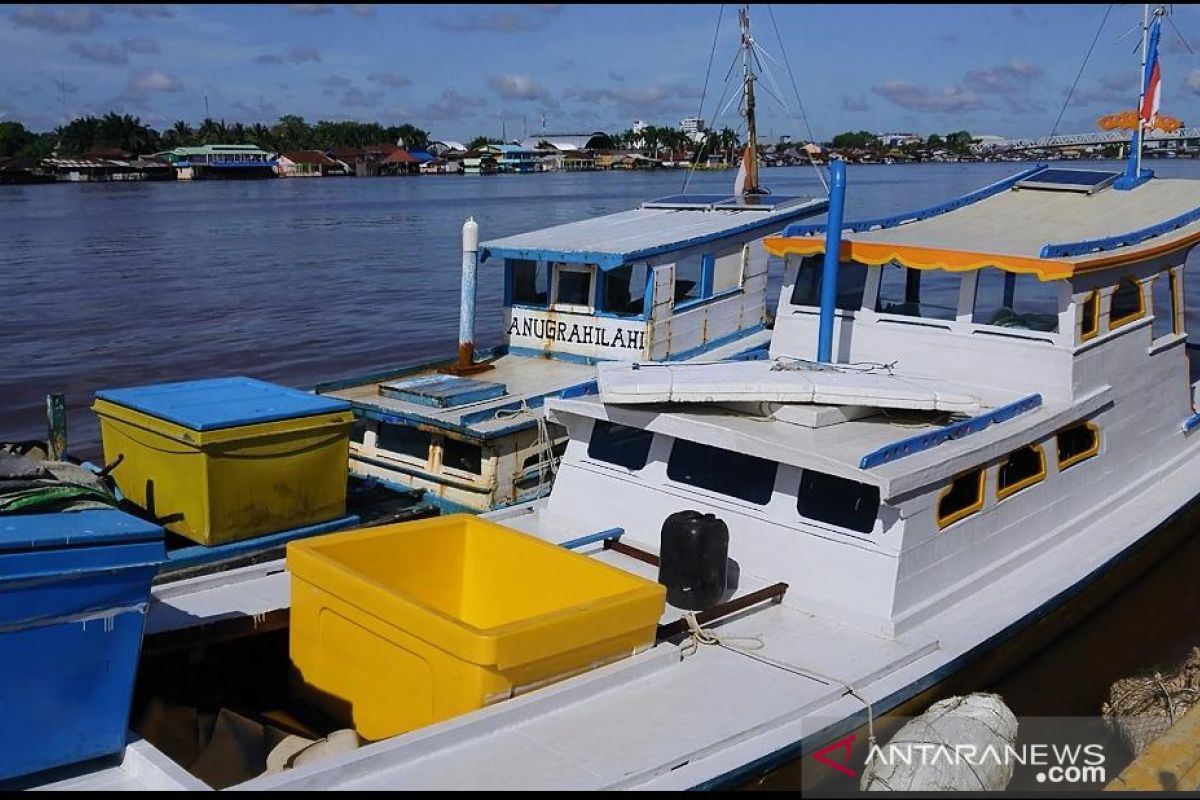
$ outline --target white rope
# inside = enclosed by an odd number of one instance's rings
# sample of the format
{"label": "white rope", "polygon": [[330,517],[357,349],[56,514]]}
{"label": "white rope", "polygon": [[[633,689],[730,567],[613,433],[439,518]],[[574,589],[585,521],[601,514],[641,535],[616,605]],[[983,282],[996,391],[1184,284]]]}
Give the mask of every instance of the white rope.
{"label": "white rope", "polygon": [[816,371],[867,374],[884,373],[890,376],[894,375],[894,370],[898,362],[861,362],[835,363],[815,362],[797,358],[777,357],[771,367],[772,371]]}
{"label": "white rope", "polygon": [[694,612],[684,612],[683,617],[689,631],[689,637],[682,646],[681,651],[685,658],[696,654],[702,646],[717,646],[780,670],[826,684],[838,685],[845,689],[845,696],[852,696],[865,706],[867,716],[869,753],[874,750],[876,742],[872,704],[860,695],[854,686],[835,677],[769,657],[756,652],[766,647],[761,634],[749,636],[729,636],[701,626]]}
{"label": "white rope", "polygon": [[513,418],[528,413],[534,415],[537,426],[537,442],[534,448],[538,455],[538,461],[536,465],[538,472],[537,496],[543,496],[547,487],[546,479],[548,474],[552,480],[556,475],[558,463],[553,453],[553,442],[545,415],[530,407],[525,398],[522,398],[520,407],[508,409],[500,408],[495,413],[495,420]]}

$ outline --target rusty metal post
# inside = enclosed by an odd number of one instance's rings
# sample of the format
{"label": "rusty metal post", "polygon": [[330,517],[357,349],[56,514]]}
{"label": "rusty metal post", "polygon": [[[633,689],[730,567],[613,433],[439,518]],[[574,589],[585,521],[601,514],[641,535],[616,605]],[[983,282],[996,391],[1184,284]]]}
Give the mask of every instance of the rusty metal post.
{"label": "rusty metal post", "polygon": [[65,396],[61,394],[49,394],[46,399],[46,407],[48,430],[48,459],[56,461],[65,460],[67,448],[67,422],[65,404]]}
{"label": "rusty metal post", "polygon": [[460,323],[457,360],[453,366],[444,370],[453,374],[464,375],[491,369],[491,364],[474,364],[474,338],[479,240],[478,225],[472,217],[468,217],[462,228],[462,274],[460,298]]}

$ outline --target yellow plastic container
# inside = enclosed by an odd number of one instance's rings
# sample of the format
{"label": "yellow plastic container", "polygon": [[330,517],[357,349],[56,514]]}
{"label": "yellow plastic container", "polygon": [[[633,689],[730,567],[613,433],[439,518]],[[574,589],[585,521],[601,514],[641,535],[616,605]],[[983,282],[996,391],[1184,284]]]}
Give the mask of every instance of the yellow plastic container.
{"label": "yellow plastic container", "polygon": [[354,417],[347,406],[295,390],[246,379],[220,379],[98,393],[93,409],[99,416],[105,463],[119,462],[111,474],[124,495],[170,530],[199,543],[213,545],[330,521],[345,515],[349,436]]}
{"label": "yellow plastic container", "polygon": [[289,542],[286,559],[292,575],[290,649],[298,693],[371,740],[378,740],[454,716],[628,656],[652,646],[665,602],[665,587],[577,553],[471,515],[461,514]]}

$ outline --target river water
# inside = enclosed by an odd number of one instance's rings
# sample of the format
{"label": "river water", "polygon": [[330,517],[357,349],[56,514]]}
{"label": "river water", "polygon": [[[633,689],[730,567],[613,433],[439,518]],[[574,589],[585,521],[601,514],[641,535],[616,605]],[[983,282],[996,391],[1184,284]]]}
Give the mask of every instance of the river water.
{"label": "river water", "polygon": [[[45,438],[44,396],[53,391],[67,394],[71,448],[77,454],[97,456],[98,428],[89,408],[97,389],[229,375],[246,375],[307,389],[319,382],[380,370],[423,358],[454,355],[457,337],[461,223],[470,214],[479,222],[483,240],[635,207],[639,202],[678,192],[685,186],[682,171],[385,178],[0,186],[0,440]],[[950,199],[1024,168],[1020,163],[850,166],[847,218],[902,212]],[[477,342],[481,347],[501,341],[501,272],[487,263],[480,270]],[[777,194],[825,194],[814,168],[764,169],[763,182]],[[725,192],[732,186],[732,171],[692,174],[688,191]],[[1158,160],[1148,162],[1161,176],[1200,177],[1200,161]],[[1089,167],[1120,168],[1119,164],[1088,163]],[[1197,282],[1187,285],[1193,302]]]}

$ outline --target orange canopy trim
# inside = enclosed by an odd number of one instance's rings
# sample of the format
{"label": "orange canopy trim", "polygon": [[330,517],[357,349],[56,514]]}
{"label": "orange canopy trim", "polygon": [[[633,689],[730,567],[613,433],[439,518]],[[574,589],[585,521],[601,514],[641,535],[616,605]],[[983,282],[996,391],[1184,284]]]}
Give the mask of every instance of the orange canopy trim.
{"label": "orange canopy trim", "polygon": [[[876,266],[894,262],[916,269],[935,269],[956,272],[972,271],[988,267],[995,267],[1009,272],[1035,274],[1043,281],[1069,277],[1073,273],[1074,263],[1066,261],[1053,260],[883,243],[842,240],[839,256],[841,262],[851,261]],[[823,254],[825,250],[824,238],[817,237],[770,237],[764,241],[765,250],[774,256]]]}

